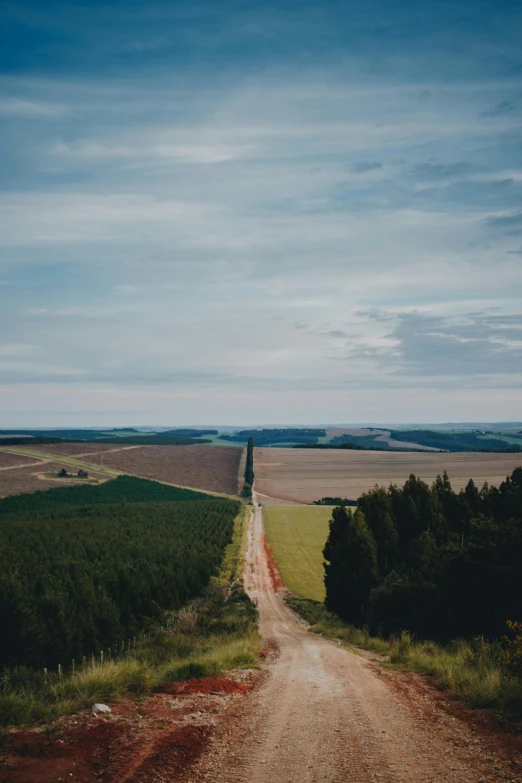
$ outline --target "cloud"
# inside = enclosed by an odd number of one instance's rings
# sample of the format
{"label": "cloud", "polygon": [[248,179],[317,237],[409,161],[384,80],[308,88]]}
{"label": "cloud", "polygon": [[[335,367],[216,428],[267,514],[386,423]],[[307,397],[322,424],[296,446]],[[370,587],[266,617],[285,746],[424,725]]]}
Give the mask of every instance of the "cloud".
{"label": "cloud", "polygon": [[424,163],[419,163],[412,167],[411,172],[414,178],[423,181],[434,182],[457,179],[460,179],[474,173],[478,170],[477,166],[464,161],[460,162],[448,164]]}
{"label": "cloud", "polygon": [[511,102],[506,100],[503,100],[494,106],[492,109],[482,112],[481,116],[494,118],[508,116],[514,113],[515,109]]}
{"label": "cloud", "polygon": [[494,216],[486,218],[484,222],[488,226],[497,229],[506,230],[510,233],[519,233],[522,229],[522,212],[516,212],[516,213]]}
{"label": "cloud", "polygon": [[389,344],[375,348],[366,346],[363,350],[364,355],[377,357],[385,366],[395,367],[394,372],[407,376],[450,376],[464,378],[471,376],[522,375],[522,313],[495,316],[484,313],[451,318],[414,311],[395,314],[393,330],[387,334]]}
{"label": "cloud", "polygon": [[59,104],[40,101],[32,99],[28,100],[18,97],[9,97],[0,100],[0,115],[11,117],[42,118],[58,118],[66,116],[69,113],[67,107]]}
{"label": "cloud", "polygon": [[350,169],[352,173],[361,174],[374,170],[381,169],[383,164],[380,162],[375,161],[371,162],[360,161],[352,165]]}

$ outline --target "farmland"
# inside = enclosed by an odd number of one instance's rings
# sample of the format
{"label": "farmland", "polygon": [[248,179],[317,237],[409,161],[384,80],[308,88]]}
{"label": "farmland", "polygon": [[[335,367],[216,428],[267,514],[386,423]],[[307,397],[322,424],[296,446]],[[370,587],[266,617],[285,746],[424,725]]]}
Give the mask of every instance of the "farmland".
{"label": "farmland", "polygon": [[45,474],[59,471],[64,465],[69,470],[86,469],[94,479],[126,473],[188,487],[237,496],[244,478],[240,475],[243,452],[242,448],[195,445],[187,446],[116,446],[105,444],[82,443],[74,444],[58,444],[12,447],[14,454],[0,450],[0,458],[5,462],[6,468],[0,471],[0,497],[21,492],[29,492],[56,486],[57,479],[48,478]]}
{"label": "farmland", "polygon": [[87,458],[89,462],[127,473],[185,486],[234,495],[238,495],[239,473],[242,450],[235,447],[225,447],[197,445],[193,446],[147,446],[120,450],[91,455]]}
{"label": "farmland", "polygon": [[266,536],[284,584],[296,595],[301,598],[307,598],[322,602],[325,596],[323,559],[322,550],[328,536],[329,522],[332,511],[331,507],[273,506],[264,509],[265,530]]}
{"label": "farmland", "polygon": [[522,454],[491,454],[475,452],[460,453],[410,452],[346,451],[284,448],[272,449],[255,449],[256,491],[266,496],[261,499],[264,506],[271,504],[270,497],[300,503],[310,503],[325,496],[339,496],[356,499],[375,485],[387,486],[391,483],[403,484],[411,473],[430,483],[446,469],[453,486],[457,490],[464,487],[471,477],[479,487],[486,481],[497,486],[504,480],[506,475],[522,464]]}
{"label": "farmland", "polygon": [[[71,456],[88,455],[127,448],[136,448],[136,446],[126,446],[124,441],[120,443],[107,444],[88,442],[45,444],[40,446],[40,450],[50,453],[62,456]],[[30,449],[30,444],[26,447]]]}
{"label": "farmland", "polygon": [[[44,474],[57,473],[63,468],[63,464],[50,461],[41,460],[37,462],[33,459],[24,467],[17,467],[0,470],[0,498],[21,493],[34,492],[45,489],[49,489],[64,485],[76,484],[78,480],[73,477],[65,479],[51,478]],[[88,469],[90,479],[105,480],[108,476]],[[4,455],[0,451],[0,456]]]}
{"label": "farmland", "polygon": [[5,469],[9,469],[15,467],[21,467],[33,461],[32,459],[23,455],[13,453],[1,452],[0,450],[0,470]]}
{"label": "farmland", "polygon": [[181,607],[189,598],[199,594],[220,566],[225,547],[231,542],[235,518],[241,507],[239,501],[217,498],[132,477],[120,477],[97,487],[85,485],[3,499],[0,503],[0,572],[2,576],[0,615],[9,632],[0,655],[0,665],[49,665],[79,657],[136,634],[147,618],[162,617],[162,610]]}

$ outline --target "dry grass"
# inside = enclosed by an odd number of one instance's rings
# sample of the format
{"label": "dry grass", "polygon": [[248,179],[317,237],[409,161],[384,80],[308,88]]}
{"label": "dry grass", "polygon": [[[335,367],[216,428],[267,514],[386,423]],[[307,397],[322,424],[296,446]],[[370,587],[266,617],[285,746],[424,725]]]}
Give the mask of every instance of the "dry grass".
{"label": "dry grass", "polygon": [[231,447],[196,445],[192,446],[143,446],[91,455],[87,459],[90,463],[148,478],[188,487],[234,495],[238,495],[238,483],[242,449]]}
{"label": "dry grass", "polygon": [[[255,448],[256,491],[265,495],[302,503],[310,503],[325,496],[339,496],[355,499],[378,484],[384,486],[394,483],[402,485],[411,473],[430,483],[446,469],[454,488],[458,490],[466,485],[471,477],[479,487],[486,481],[496,486],[522,462],[522,454],[493,454],[474,452],[447,453],[431,452],[427,453],[327,450],[278,448]],[[269,502],[261,498],[263,505]]]}

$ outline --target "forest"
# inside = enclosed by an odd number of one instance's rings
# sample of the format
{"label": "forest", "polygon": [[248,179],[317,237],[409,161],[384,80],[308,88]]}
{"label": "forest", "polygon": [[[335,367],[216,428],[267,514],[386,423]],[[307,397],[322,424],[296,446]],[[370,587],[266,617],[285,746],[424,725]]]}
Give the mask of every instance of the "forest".
{"label": "forest", "polygon": [[440,640],[480,635],[498,639],[506,630],[506,622],[522,619],[522,468],[517,468],[498,488],[485,485],[479,490],[472,480],[458,493],[454,492],[446,473],[438,477],[431,487],[412,474],[402,487],[376,488],[360,496],[356,512],[343,506],[334,509],[328,539],[324,548],[325,566],[326,607],[344,620],[359,626],[368,625],[373,632],[386,635],[405,629],[423,637]]}
{"label": "forest", "polygon": [[397,441],[412,442],[438,449],[450,451],[495,451],[518,452],[522,450],[520,446],[512,444],[502,438],[488,437],[490,438],[481,437],[481,433],[471,432],[463,432],[459,433],[424,430],[391,430],[390,437]]}
{"label": "forest", "polygon": [[282,444],[313,444],[317,443],[318,438],[326,436],[326,431],[321,429],[283,428],[281,429],[270,429],[248,430],[241,431],[231,434],[223,434],[219,436],[220,440],[242,443],[247,442],[249,438],[253,438],[255,446],[259,447]]}
{"label": "forest", "polygon": [[0,501],[0,618],[4,641],[0,651],[0,667],[23,665],[35,667],[53,667],[110,648],[117,648],[167,611],[179,608],[189,599],[199,595],[219,568],[225,548],[232,539],[234,520],[241,507],[240,502],[206,495],[129,477],[121,477],[99,486],[91,487],[86,485],[6,498]]}

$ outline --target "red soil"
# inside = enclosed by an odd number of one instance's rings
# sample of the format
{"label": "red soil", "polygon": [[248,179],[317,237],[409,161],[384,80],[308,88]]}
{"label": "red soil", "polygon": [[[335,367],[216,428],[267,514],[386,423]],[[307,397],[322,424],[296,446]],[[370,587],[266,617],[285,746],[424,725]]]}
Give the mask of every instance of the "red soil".
{"label": "red soil", "polygon": [[242,694],[251,689],[252,683],[243,683],[230,679],[207,678],[203,679],[192,679],[182,682],[176,682],[164,683],[157,691],[174,695],[187,695],[195,693],[208,694],[215,694],[219,693],[230,694]]}
{"label": "red soil", "polygon": [[184,781],[193,764],[208,745],[215,727],[216,718],[233,702],[253,687],[259,677],[250,674],[241,680],[212,678],[165,684],[159,692],[139,702],[127,701],[111,705],[112,713],[107,717],[96,717],[86,711],[75,716],[61,719],[51,730],[36,729],[12,730],[0,742],[0,783],[56,783],[60,781],[74,781],[78,783],[92,783],[93,779],[101,778],[107,783],[155,783],[159,780]]}
{"label": "red soil", "polygon": [[285,588],[278,571],[274,558],[267,540],[264,536],[263,541],[267,562],[271,580],[275,591]]}

